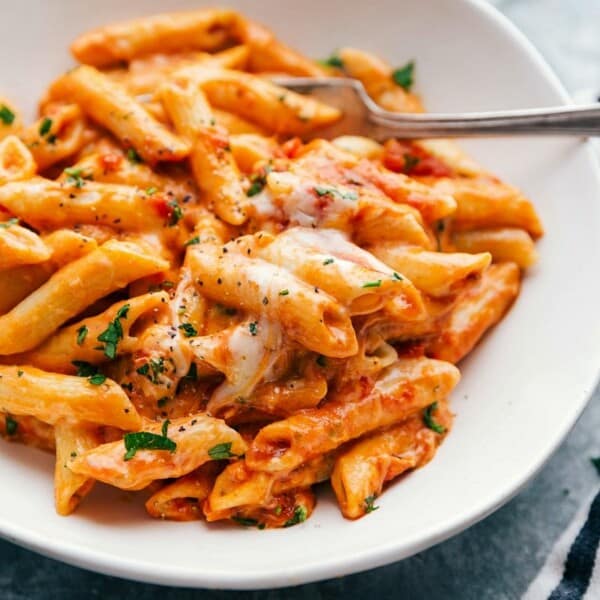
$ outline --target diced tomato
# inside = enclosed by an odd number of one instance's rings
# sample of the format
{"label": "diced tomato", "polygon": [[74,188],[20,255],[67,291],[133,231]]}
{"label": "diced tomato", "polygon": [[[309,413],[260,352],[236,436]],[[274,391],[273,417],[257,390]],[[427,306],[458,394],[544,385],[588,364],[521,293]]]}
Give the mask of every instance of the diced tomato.
{"label": "diced tomato", "polygon": [[112,172],[116,171],[119,167],[123,159],[122,155],[115,153],[107,153],[101,155],[99,160],[103,170],[106,172]]}
{"label": "diced tomato", "polygon": [[423,149],[408,142],[393,139],[387,141],[384,145],[383,165],[391,171],[417,176],[453,177],[453,170],[439,158],[432,155]]}
{"label": "diced tomato", "polygon": [[285,155],[289,158],[293,158],[297,155],[298,151],[302,148],[303,144],[302,140],[298,137],[294,137],[287,141],[281,145],[281,149]]}
{"label": "diced tomato", "polygon": [[169,204],[167,199],[163,195],[155,194],[150,196],[146,200],[163,219],[167,220],[171,215],[173,208]]}

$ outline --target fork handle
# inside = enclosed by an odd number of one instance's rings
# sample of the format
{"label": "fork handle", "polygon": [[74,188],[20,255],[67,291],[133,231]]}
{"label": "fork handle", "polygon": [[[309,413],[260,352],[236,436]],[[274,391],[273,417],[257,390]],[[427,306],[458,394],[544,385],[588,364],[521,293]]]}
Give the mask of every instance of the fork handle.
{"label": "fork handle", "polygon": [[385,111],[370,114],[369,120],[380,128],[383,137],[402,137],[406,138],[502,135],[519,134],[600,136],[600,105],[589,105],[546,108],[447,115],[443,114],[413,115],[409,117]]}

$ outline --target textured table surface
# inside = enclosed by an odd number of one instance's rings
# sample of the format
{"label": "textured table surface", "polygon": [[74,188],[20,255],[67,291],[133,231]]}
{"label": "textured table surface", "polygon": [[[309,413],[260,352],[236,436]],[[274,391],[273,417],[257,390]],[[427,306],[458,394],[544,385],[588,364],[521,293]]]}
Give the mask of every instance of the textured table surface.
{"label": "textured table surface", "polygon": [[[271,592],[242,592],[194,591],[135,583],[91,573],[47,559],[0,540],[0,600],[128,598],[139,600],[183,600],[199,598],[210,600],[234,600],[245,598],[283,599],[288,600],[332,598],[377,598],[495,600],[519,598],[543,562],[554,541],[588,495],[598,487],[599,479],[588,458],[600,455],[600,390],[596,390],[589,406],[561,448],[521,494],[493,515],[460,535],[434,548],[394,565],[339,579]],[[514,21],[538,47],[555,69],[569,90],[576,95],[600,91],[600,2],[596,0],[495,0],[494,4]]]}

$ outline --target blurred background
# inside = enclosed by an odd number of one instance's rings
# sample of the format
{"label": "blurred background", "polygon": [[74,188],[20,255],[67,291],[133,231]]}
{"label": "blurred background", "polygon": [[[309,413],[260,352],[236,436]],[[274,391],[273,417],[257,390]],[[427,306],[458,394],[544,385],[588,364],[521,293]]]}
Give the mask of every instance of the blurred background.
{"label": "blurred background", "polygon": [[[292,588],[267,592],[223,592],[204,590],[186,590],[135,583],[91,573],[55,562],[0,540],[0,600],[58,599],[65,600],[78,599],[193,600],[230,600],[253,599],[278,600],[317,600],[330,598],[361,599],[369,596],[375,599],[444,600],[512,600],[520,597],[543,563],[554,542],[585,500],[598,489],[600,478],[589,459],[600,455],[600,410],[599,393],[596,389],[593,399],[562,447],[521,494],[493,515],[462,534],[432,549],[397,564],[353,576]],[[597,101],[600,96],[600,0],[490,0],[494,5],[514,22],[540,50],[577,102]]]}

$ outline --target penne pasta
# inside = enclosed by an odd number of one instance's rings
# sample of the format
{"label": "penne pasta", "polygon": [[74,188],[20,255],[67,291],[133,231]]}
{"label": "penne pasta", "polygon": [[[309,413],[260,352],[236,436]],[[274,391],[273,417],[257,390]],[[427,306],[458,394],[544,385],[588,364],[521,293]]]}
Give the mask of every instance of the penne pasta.
{"label": "penne pasta", "polygon": [[9,269],[23,265],[29,265],[41,263],[49,259],[51,255],[51,251],[37,234],[9,220],[5,222],[0,222],[0,270]]}
{"label": "penne pasta", "polygon": [[[141,490],[157,479],[167,479],[186,475],[211,460],[219,460],[229,456],[234,457],[242,455],[246,449],[246,445],[240,435],[220,420],[203,415],[177,419],[168,425],[167,430],[168,438],[177,446],[173,451],[140,449],[134,456],[125,460],[125,456],[128,450],[123,441],[112,442],[88,451],[77,457],[71,464],[71,470],[75,472],[126,490]],[[147,423],[144,427],[144,431],[158,435],[164,427],[159,423]]]}
{"label": "penne pasta", "polygon": [[33,176],[36,170],[36,164],[31,153],[28,149],[18,137],[11,135],[3,138],[0,142],[0,185],[4,184],[11,181],[27,179]]}
{"label": "penne pasta", "polygon": [[330,451],[344,443],[380,427],[399,422],[421,409],[446,396],[458,382],[459,376],[458,370],[448,363],[422,358],[418,359],[402,359],[384,370],[371,389],[363,390],[360,386],[351,391],[338,392],[321,408],[312,409],[266,426],[257,434],[246,455],[246,462],[250,468],[269,472],[291,470],[317,455]]}

